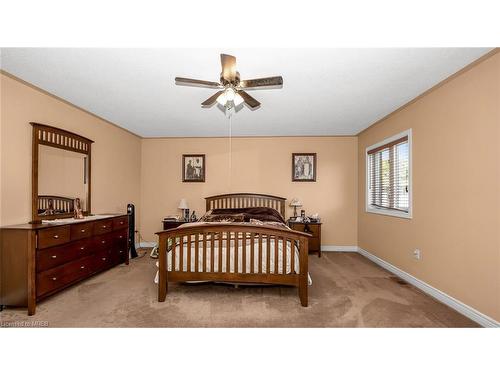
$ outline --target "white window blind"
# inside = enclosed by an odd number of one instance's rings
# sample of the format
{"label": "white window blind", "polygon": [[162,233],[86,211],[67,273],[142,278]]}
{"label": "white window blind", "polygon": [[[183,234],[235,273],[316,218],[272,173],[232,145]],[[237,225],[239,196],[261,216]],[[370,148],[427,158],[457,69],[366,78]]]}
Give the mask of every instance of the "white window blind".
{"label": "white window blind", "polygon": [[367,196],[369,208],[376,209],[394,210],[403,213],[409,213],[410,207],[410,165],[409,161],[410,155],[410,147],[408,134],[366,151],[367,153],[367,179]]}

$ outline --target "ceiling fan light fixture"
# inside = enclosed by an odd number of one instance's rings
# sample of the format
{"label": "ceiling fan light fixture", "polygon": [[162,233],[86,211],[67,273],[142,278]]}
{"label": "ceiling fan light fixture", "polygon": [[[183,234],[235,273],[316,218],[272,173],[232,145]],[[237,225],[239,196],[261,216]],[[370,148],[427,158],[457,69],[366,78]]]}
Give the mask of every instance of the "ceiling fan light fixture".
{"label": "ceiling fan light fixture", "polygon": [[223,93],[217,97],[216,102],[223,106],[225,106],[227,102],[227,101],[225,92]]}
{"label": "ceiling fan light fixture", "polygon": [[229,87],[225,90],[226,101],[234,101],[235,96],[235,92],[233,88]]}
{"label": "ceiling fan light fixture", "polygon": [[233,104],[236,106],[240,105],[243,101],[243,99],[233,88],[229,87],[227,88],[226,88],[222,94],[218,96],[216,100],[220,105],[225,106],[229,106],[229,107],[233,106]]}
{"label": "ceiling fan light fixture", "polygon": [[238,93],[235,93],[234,100],[235,107],[236,106],[238,106],[243,103],[244,100],[243,99]]}

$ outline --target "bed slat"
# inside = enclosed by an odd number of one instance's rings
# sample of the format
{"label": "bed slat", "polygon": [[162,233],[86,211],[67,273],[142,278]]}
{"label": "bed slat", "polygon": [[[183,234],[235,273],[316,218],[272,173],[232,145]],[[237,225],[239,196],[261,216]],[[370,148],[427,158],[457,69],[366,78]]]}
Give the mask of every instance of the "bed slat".
{"label": "bed slat", "polygon": [[222,238],[223,232],[219,232],[218,235],[219,236],[218,241],[218,255],[219,253],[218,260],[218,272],[221,273],[222,273]]}
{"label": "bed slat", "polygon": [[185,236],[181,236],[180,238],[179,251],[179,271],[182,272],[184,271],[183,265],[184,251],[184,242]]}
{"label": "bed slat", "polygon": [[278,237],[274,236],[274,274],[278,274],[279,253],[278,251],[279,249],[279,242]]}
{"label": "bed slat", "polygon": [[267,235],[266,238],[266,258],[266,273],[269,274],[270,274],[270,242],[271,240],[270,235]]}
{"label": "bed slat", "polygon": [[226,232],[226,253],[225,251],[226,259],[226,268],[225,272],[228,273],[230,272],[230,252],[231,246],[230,248],[231,238],[230,239],[231,232]]}
{"label": "bed slat", "polygon": [[254,237],[254,233],[250,233],[250,243],[251,249],[250,260],[251,264],[250,269],[250,273],[255,273],[255,257],[254,252],[255,254],[254,244],[255,246]]}
{"label": "bed slat", "polygon": [[199,238],[200,234],[198,233],[196,234],[195,235],[195,272],[199,272]]}
{"label": "bed slat", "polygon": [[187,254],[187,272],[191,272],[192,270],[191,262],[192,244],[192,235],[190,234],[188,234]]}

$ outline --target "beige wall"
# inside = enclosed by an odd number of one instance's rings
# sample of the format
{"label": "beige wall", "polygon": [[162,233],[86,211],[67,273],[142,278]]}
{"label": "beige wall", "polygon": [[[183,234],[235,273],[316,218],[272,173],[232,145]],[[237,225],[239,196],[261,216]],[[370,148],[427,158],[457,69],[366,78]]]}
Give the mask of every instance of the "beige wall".
{"label": "beige wall", "polygon": [[92,147],[92,209],[93,213],[116,212],[126,212],[126,203],[131,202],[139,205],[140,195],[141,139],[113,125],[4,74],[0,72],[1,92],[1,106],[0,171],[1,205],[0,220],[1,225],[21,223],[31,220],[31,127],[28,122],[33,121],[59,127],[82,135],[95,141]]}
{"label": "beige wall", "polygon": [[[461,74],[392,116],[360,134],[358,146],[359,164],[359,200],[358,240],[359,246],[437,288],[488,315],[500,321],[500,115],[500,54],[496,54]],[[413,140],[413,220],[404,219],[373,214],[365,212],[365,147],[412,127]],[[423,256],[420,261],[414,260],[410,253],[416,248],[421,249]]]}
{"label": "beige wall", "polygon": [[[146,240],[157,241],[153,233],[161,229],[161,219],[167,214],[181,214],[177,208],[180,198],[186,198],[191,209],[195,209],[198,215],[205,213],[205,202],[203,198],[212,195],[233,192],[247,192],[264,193],[286,197],[288,202],[296,196],[302,201],[307,214],[318,212],[323,219],[323,245],[357,245],[357,137],[277,137],[273,138],[232,138],[232,157],[230,161],[229,138],[188,138],[144,139],[142,151],[141,202],[141,212],[142,234]],[[291,156],[292,152],[317,152],[317,182],[291,182]],[[206,183],[182,183],[181,157],[185,153],[206,153]],[[288,207],[287,217],[293,211]]]}

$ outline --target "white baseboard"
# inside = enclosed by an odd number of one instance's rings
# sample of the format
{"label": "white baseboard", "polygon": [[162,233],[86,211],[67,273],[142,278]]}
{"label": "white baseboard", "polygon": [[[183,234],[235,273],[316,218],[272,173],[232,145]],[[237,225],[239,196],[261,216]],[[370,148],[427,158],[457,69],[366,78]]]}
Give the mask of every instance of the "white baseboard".
{"label": "white baseboard", "polygon": [[426,293],[433,297],[439,301],[455,310],[484,327],[500,327],[500,323],[494,319],[480,312],[456,299],[437,289],[417,278],[398,268],[365,250],[361,248],[358,248],[358,253],[369,259],[383,268],[387,270]]}
{"label": "white baseboard", "polygon": [[328,252],[356,252],[358,251],[358,247],[356,246],[344,246],[328,245],[325,245],[321,246],[321,251]]}

